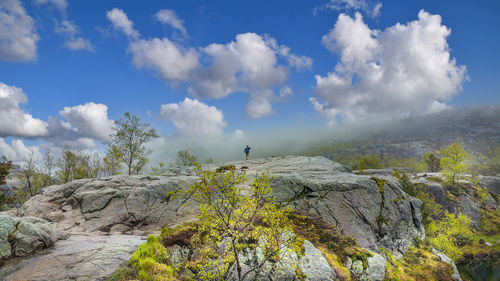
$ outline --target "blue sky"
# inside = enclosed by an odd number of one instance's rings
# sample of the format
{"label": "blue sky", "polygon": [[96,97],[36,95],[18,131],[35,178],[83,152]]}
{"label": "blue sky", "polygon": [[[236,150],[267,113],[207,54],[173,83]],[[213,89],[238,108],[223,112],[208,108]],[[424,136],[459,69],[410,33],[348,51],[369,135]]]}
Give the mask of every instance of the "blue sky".
{"label": "blue sky", "polygon": [[[499,103],[500,70],[498,1],[373,1],[369,0],[259,1],[132,1],[0,0],[0,57],[0,99],[4,97],[0,122],[0,153],[19,159],[30,145],[35,149],[45,146],[61,147],[66,144],[91,149],[99,146],[114,121],[128,111],[149,122],[165,137],[200,138],[218,136],[247,136],[252,132],[323,127],[372,121],[381,121],[440,110],[449,107],[464,107]],[[226,92],[212,88],[226,82]],[[22,102],[13,100],[23,94],[28,99]],[[369,80],[382,74],[377,81]],[[25,47],[27,38],[33,41]],[[32,120],[28,127],[27,114]],[[157,13],[163,9],[163,18]]]}

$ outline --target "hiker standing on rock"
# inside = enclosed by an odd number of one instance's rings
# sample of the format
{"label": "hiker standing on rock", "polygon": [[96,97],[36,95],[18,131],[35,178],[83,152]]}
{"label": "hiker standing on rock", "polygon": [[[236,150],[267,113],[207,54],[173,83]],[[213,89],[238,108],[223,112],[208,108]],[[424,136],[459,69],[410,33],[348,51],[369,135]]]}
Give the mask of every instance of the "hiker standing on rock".
{"label": "hiker standing on rock", "polygon": [[250,159],[249,158],[249,152],[251,148],[247,145],[245,149],[244,148],[244,152],[246,156],[246,160]]}

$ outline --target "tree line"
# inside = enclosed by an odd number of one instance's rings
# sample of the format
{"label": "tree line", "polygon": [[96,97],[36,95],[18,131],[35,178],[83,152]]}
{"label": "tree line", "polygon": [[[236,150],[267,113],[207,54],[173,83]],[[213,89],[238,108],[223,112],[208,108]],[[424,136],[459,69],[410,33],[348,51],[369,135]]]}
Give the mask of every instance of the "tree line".
{"label": "tree line", "polygon": [[[144,173],[148,158],[152,151],[144,145],[158,136],[156,132],[148,123],[142,122],[138,117],[126,112],[124,117],[116,121],[114,130],[108,141],[104,142],[105,152],[103,156],[97,152],[92,153],[83,151],[65,146],[57,158],[50,149],[45,150],[41,160],[37,159],[37,155],[32,151],[26,156],[16,176],[21,185],[16,188],[16,193],[14,198],[8,196],[0,191],[0,204],[11,203],[16,201],[21,203],[40,192],[43,187],[55,184],[63,184],[75,180],[86,178],[94,178],[115,175],[123,173],[131,175]],[[175,164],[170,162],[170,166],[191,166],[198,161],[197,157],[191,154],[186,150],[182,150],[177,153]],[[12,161],[3,156],[0,159],[0,184],[6,184],[6,179],[13,166]],[[164,174],[168,170],[163,162],[151,168],[150,173],[156,175]],[[208,159],[206,163],[213,163],[213,159]]]}

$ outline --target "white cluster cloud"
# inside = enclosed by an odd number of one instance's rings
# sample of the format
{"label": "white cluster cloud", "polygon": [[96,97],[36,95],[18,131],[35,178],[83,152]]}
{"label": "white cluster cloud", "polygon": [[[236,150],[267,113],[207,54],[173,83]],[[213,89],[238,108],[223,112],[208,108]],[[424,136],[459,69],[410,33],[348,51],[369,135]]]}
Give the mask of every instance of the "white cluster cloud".
{"label": "white cluster cloud", "polygon": [[47,123],[41,120],[32,117],[32,115],[25,112],[20,108],[20,104],[24,104],[28,102],[28,99],[22,89],[12,86],[10,86],[0,82],[0,136],[40,137],[48,135]]}
{"label": "white cluster cloud", "polygon": [[160,117],[165,120],[171,121],[176,128],[179,134],[190,137],[203,136],[214,136],[221,135],[226,124],[222,111],[213,106],[209,106],[195,99],[185,98],[185,100],[179,103],[162,104],[160,111]]}
{"label": "white cluster cloud", "polygon": [[382,2],[376,2],[369,0],[331,0],[325,4],[314,9],[314,14],[319,10],[329,9],[338,11],[349,10],[353,10],[362,11],[371,17],[376,17],[380,15],[380,11],[382,7]]}
{"label": "white cluster cloud", "polygon": [[18,163],[23,161],[33,152],[33,157],[35,161],[39,161],[42,157],[40,150],[38,146],[29,146],[31,147],[26,146],[22,140],[18,139],[13,139],[9,145],[3,138],[0,138],[0,156],[4,156],[8,159]]}
{"label": "white cluster cloud", "polygon": [[169,25],[173,28],[180,31],[184,36],[187,34],[186,30],[183,25],[183,20],[179,19],[175,11],[167,9],[162,9],[155,14],[155,17],[158,21]]}
{"label": "white cluster cloud", "polygon": [[109,139],[109,137],[114,131],[115,125],[114,121],[108,118],[108,109],[107,105],[90,102],[85,104],[71,107],[66,107],[58,113],[63,117],[73,126],[74,126],[80,135],[86,137],[94,139],[105,140]]}
{"label": "white cluster cloud", "polygon": [[192,75],[192,71],[199,66],[198,55],[194,49],[185,49],[166,38],[161,39],[157,38],[150,38],[152,39],[145,40],[141,39],[130,43],[128,50],[133,56],[133,63],[136,67],[141,68],[145,67],[157,71],[165,80],[172,81],[178,80],[185,81]]}
{"label": "white cluster cloud", "polygon": [[[280,64],[277,57],[281,57],[288,62],[289,66],[298,69],[306,69],[312,67],[312,59],[307,57],[293,54],[287,46],[279,45],[274,38],[267,36],[263,37],[254,33],[237,34],[235,41],[224,44],[214,43],[198,50],[184,47],[166,38],[159,38],[141,39],[138,31],[133,28],[133,23],[122,10],[116,8],[106,13],[114,28],[121,31],[131,39],[128,50],[132,55],[132,62],[136,67],[152,69],[169,82],[184,82],[188,84],[188,93],[197,98],[223,98],[234,92],[246,92],[250,94],[250,101],[246,109],[247,115],[252,118],[258,118],[273,113],[271,103],[283,100],[274,93],[275,88],[284,85],[288,78],[288,70],[287,66]],[[185,30],[181,21],[173,11],[167,10],[161,10],[156,15],[157,20],[164,22],[181,31]],[[209,65],[202,65],[201,58],[205,58]]]}
{"label": "white cluster cloud", "polygon": [[19,0],[0,0],[0,59],[7,61],[34,61],[37,57],[37,43],[39,39],[39,36],[35,28],[34,21],[31,16],[28,15],[25,9]]}
{"label": "white cluster cloud", "polygon": [[404,24],[397,24],[382,31],[372,30],[364,23],[361,14],[356,13],[354,18],[344,14],[339,15],[337,22],[332,30],[324,36],[322,42],[327,49],[340,55],[340,60],[335,67],[335,71],[325,76],[316,75],[316,98],[310,99],[316,110],[328,117],[333,122],[338,119],[348,121],[386,119],[397,116],[403,117],[412,114],[434,112],[447,108],[445,102],[457,94],[462,88],[463,82],[468,79],[465,66],[458,66],[452,57],[446,40],[452,30],[441,24],[441,17],[421,10],[417,20]]}
{"label": "white cluster cloud", "polygon": [[93,52],[95,49],[93,45],[89,40],[77,35],[80,33],[79,27],[75,23],[68,20],[64,20],[56,26],[56,33],[62,34],[67,38],[63,45],[70,50],[87,50]]}
{"label": "white cluster cloud", "polygon": [[0,137],[17,137],[42,138],[48,141],[61,146],[67,145],[71,147],[92,148],[96,146],[95,140],[107,140],[115,127],[114,121],[108,118],[108,107],[103,104],[98,104],[91,102],[82,105],[78,105],[71,107],[66,107],[59,112],[60,117],[56,116],[49,117],[47,122],[35,118],[30,114],[26,112],[19,106],[28,102],[28,98],[22,89],[4,84],[0,82]]}

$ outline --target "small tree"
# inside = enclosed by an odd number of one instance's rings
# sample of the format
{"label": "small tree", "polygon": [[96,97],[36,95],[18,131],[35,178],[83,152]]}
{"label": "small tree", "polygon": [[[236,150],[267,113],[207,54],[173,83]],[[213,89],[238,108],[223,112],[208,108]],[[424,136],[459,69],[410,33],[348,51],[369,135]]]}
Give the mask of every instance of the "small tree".
{"label": "small tree", "polygon": [[43,157],[42,168],[43,175],[44,173],[45,175],[45,185],[49,185],[54,184],[53,177],[54,172],[57,164],[56,160],[54,156],[49,149],[45,150]]}
{"label": "small tree", "polygon": [[164,162],[160,162],[157,167],[153,166],[151,168],[151,175],[162,175],[166,173],[168,171],[166,167],[165,166]]}
{"label": "small tree", "polygon": [[[200,233],[205,233],[204,241],[206,246],[201,251],[201,264],[197,275],[202,280],[220,280],[226,278],[240,280],[247,280],[251,273],[260,269],[269,259],[278,259],[287,253],[287,247],[294,241],[290,234],[294,233],[287,211],[278,207],[269,195],[272,190],[269,183],[270,177],[267,172],[257,176],[251,185],[253,194],[249,196],[242,195],[239,185],[246,182],[246,176],[245,172],[237,173],[233,168],[226,171],[216,172],[202,170],[201,165],[196,165],[196,173],[201,178],[184,193],[200,205]],[[243,266],[243,256],[242,251],[259,243],[264,257],[254,264]],[[213,258],[214,254],[221,245],[225,248],[222,263]],[[228,272],[229,264],[235,264],[235,272]]]}
{"label": "small tree", "polygon": [[366,155],[360,158],[359,162],[358,167],[359,170],[368,169],[379,169],[384,168],[384,167],[381,160],[379,156],[374,154],[368,154],[370,155]]}
{"label": "small tree", "polygon": [[437,157],[431,152],[427,152],[422,155],[422,162],[424,162],[427,166],[427,172],[431,172],[431,173],[435,172],[439,172],[440,168],[440,159]]}
{"label": "small tree", "polygon": [[455,184],[457,176],[461,173],[466,172],[466,166],[464,161],[468,156],[462,145],[456,143],[452,143],[449,147],[445,148],[440,151],[441,159],[440,163],[443,174],[452,184]]}
{"label": "small tree", "polygon": [[179,166],[192,166],[197,162],[197,158],[195,155],[191,155],[188,150],[179,150],[177,154],[176,164]]}
{"label": "small tree", "polygon": [[3,156],[0,159],[0,185],[6,184],[6,179],[10,172],[10,170],[12,166],[12,161],[7,159],[7,157]]}
{"label": "small tree", "polygon": [[[0,185],[6,184],[6,179],[10,172],[10,170],[12,166],[12,161],[7,159],[4,155],[0,159]],[[0,204],[6,204],[11,203],[16,199],[8,197],[7,195],[2,192],[0,192]]]}
{"label": "small tree", "polygon": [[119,174],[123,164],[123,160],[121,151],[119,151],[117,146],[111,146],[107,148],[106,154],[103,159],[103,174],[106,175],[115,175]]}
{"label": "small tree", "polygon": [[426,235],[428,235],[428,240],[431,245],[441,251],[453,260],[456,260],[462,256],[463,252],[459,244],[460,244],[459,237],[466,237],[472,234],[470,227],[470,218],[463,214],[458,213],[458,216],[451,214],[446,211],[444,220],[440,221],[436,220],[430,223],[426,230]]}
{"label": "small tree", "polygon": [[146,123],[142,123],[138,117],[127,112],[123,115],[126,117],[115,122],[116,126],[115,131],[111,136],[112,141],[107,144],[111,149],[115,149],[121,152],[121,157],[123,161],[128,168],[128,174],[131,175],[142,170],[147,162],[146,156],[150,154],[151,150],[146,149],[144,145],[154,138],[158,137],[154,129],[150,129],[150,124]]}

